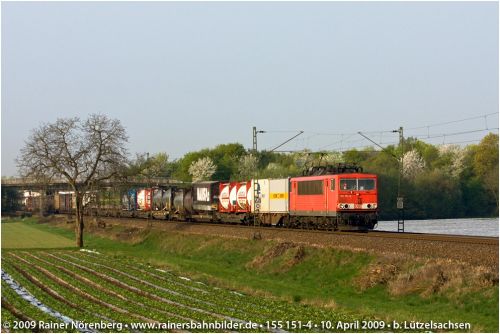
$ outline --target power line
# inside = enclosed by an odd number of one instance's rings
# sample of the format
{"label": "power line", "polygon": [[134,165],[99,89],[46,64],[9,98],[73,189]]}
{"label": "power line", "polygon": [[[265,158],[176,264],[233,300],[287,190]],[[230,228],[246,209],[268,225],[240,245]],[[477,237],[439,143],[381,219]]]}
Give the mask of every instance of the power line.
{"label": "power line", "polygon": [[[339,153],[343,153],[348,152],[355,149],[362,153],[373,153],[382,152],[382,150],[377,150],[365,145],[361,146],[356,146],[342,147],[337,147],[327,151]],[[273,151],[276,153],[302,153],[300,152],[312,154],[326,153],[325,150],[312,150],[305,148],[304,149],[292,150],[285,150]],[[458,144],[469,143],[476,143],[480,142],[483,138],[473,140],[450,142],[444,144],[446,145]],[[395,140],[397,141],[391,142],[379,143],[382,145],[397,145],[399,141]],[[439,145],[438,143],[434,145]],[[372,149],[366,149],[370,148]]]}
{"label": "power line", "polygon": [[[418,127],[408,128],[408,130],[411,130],[427,128],[428,132],[427,135],[412,135],[410,136],[419,139],[424,139],[443,138],[467,134],[485,131],[498,130],[498,127],[490,128],[488,125],[488,117],[494,115],[498,115],[500,112],[496,112],[455,120],[451,121],[432,124]],[[439,134],[430,134],[430,128],[445,125],[473,120],[485,118],[485,129],[478,129],[455,132]],[[363,131],[363,133],[374,135],[379,135],[379,140],[381,144],[397,144],[397,142],[383,142],[381,137],[385,134],[390,133],[392,134],[393,130],[382,130],[380,131]],[[353,143],[342,139],[323,146],[319,148],[321,150],[335,145],[341,143],[341,147],[343,143]],[[317,133],[315,134],[330,135],[334,135],[334,134],[322,133]],[[346,134],[336,134],[337,135],[348,135]],[[358,133],[352,133],[351,136]]]}
{"label": "power line", "polygon": [[[355,149],[358,150],[373,146],[361,145],[352,145],[363,141],[363,139],[349,142],[349,145],[343,145],[331,148],[326,151],[339,152],[340,153]],[[302,152],[310,149],[312,153],[316,153],[325,152],[325,146],[313,150],[311,149],[305,148],[293,150],[286,150],[274,151],[280,153],[291,153]],[[443,142],[443,144],[457,144],[468,143],[479,142],[483,139],[468,140],[449,142]],[[431,138],[422,138],[425,139],[433,139],[451,137],[455,135],[459,135],[461,133],[452,133],[448,134],[443,134],[439,136],[435,136]],[[379,144],[382,146],[394,145],[398,145],[398,140],[396,139],[392,141],[380,142]],[[473,133],[479,131],[466,131],[466,133]],[[372,150],[368,152],[379,152],[379,150]],[[367,150],[362,150],[363,153]],[[334,144],[326,146],[333,146]],[[416,138],[420,140],[422,139]]]}
{"label": "power line", "polygon": [[[499,112],[495,112],[493,113],[483,114],[481,115],[465,118],[444,122],[415,127],[410,128],[406,128],[405,127],[406,131],[419,129],[430,128],[445,125],[467,121],[477,119],[484,118],[486,119],[490,116],[499,114]],[[306,139],[311,138],[315,136],[342,136],[357,135],[359,132],[330,133],[332,132],[319,132],[304,130],[304,134],[309,135]],[[373,134],[392,133],[394,130],[372,130],[370,131],[362,130],[363,133],[368,134]],[[266,133],[281,133],[300,132],[300,130],[277,129],[279,130],[266,130]],[[486,126],[487,129],[487,123]]]}
{"label": "power line", "polygon": [[[446,140],[446,137],[453,137],[486,131],[499,131],[498,127],[489,128],[488,123],[488,118],[494,115],[498,115],[500,112],[494,112],[471,117],[458,119],[445,122],[435,123],[423,126],[405,128],[407,132],[407,137],[412,137],[424,141],[439,138],[443,138],[443,144]],[[366,146],[359,145],[364,139],[352,140],[352,136],[357,136],[358,132],[350,132],[338,133],[326,132],[304,131],[301,139],[296,140],[295,144],[296,150],[288,152],[295,152],[303,150],[310,146],[312,142],[319,141],[321,136],[332,137],[337,137],[336,140],[330,142],[317,148],[316,151],[322,151],[326,150],[333,151],[342,151]],[[440,133],[431,133],[431,128],[474,120],[482,118],[485,120],[484,129],[475,129],[460,131]],[[397,145],[397,138],[389,138],[393,136],[393,130],[374,130],[370,131],[361,131],[364,133],[376,138],[381,145]],[[279,129],[266,131],[268,133],[280,133],[299,132],[299,130],[292,130]],[[418,133],[413,135],[410,130],[417,130],[420,129],[427,129],[427,134]],[[465,140],[463,141],[456,141],[453,143],[459,143],[476,142],[474,141]],[[287,152],[285,151],[276,151],[279,152]]]}
{"label": "power line", "polygon": [[465,141],[451,142],[445,144],[445,145],[460,144],[468,143],[481,142],[483,138],[480,139],[470,140]]}
{"label": "power line", "polygon": [[284,145],[297,137],[301,135],[304,131],[300,131],[300,132],[284,142],[270,150],[270,152],[274,151],[278,148]]}
{"label": "power line", "polygon": [[494,128],[482,129],[477,129],[473,130],[450,133],[431,135],[423,135],[411,136],[418,139],[429,139],[438,138],[446,136],[450,137],[451,136],[463,135],[465,134],[481,132],[485,131],[498,130],[499,128],[498,127]]}
{"label": "power line", "polygon": [[410,128],[407,128],[407,130],[412,130],[426,128],[434,127],[438,126],[451,124],[471,120],[483,118],[487,118],[489,116],[496,115],[500,113],[498,112],[493,113],[485,114],[481,115],[467,118],[456,120],[450,121],[423,126]]}
{"label": "power line", "polygon": [[293,133],[291,132],[295,133],[300,131],[302,130],[267,130],[264,132],[269,133]]}

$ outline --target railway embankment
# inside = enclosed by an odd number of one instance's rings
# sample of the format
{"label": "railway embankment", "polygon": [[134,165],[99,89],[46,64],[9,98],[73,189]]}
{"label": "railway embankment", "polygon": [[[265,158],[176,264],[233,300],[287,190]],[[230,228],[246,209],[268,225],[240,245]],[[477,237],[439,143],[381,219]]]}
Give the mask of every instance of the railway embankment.
{"label": "railway embankment", "polygon": [[[363,235],[312,233],[299,233],[283,230],[262,229],[257,231],[233,226],[216,227],[202,224],[168,223],[155,221],[102,219],[99,224],[89,218],[86,224],[86,247],[94,248],[118,259],[149,264],[171,271],[188,274],[192,278],[208,284],[236,290],[249,294],[339,310],[360,318],[406,321],[468,322],[474,332],[497,332],[499,308],[498,293],[498,243],[486,243],[374,237]],[[46,219],[41,229],[50,229],[61,235],[71,235],[73,226],[63,217],[58,219]]]}
{"label": "railway embankment", "polygon": [[[378,256],[393,258],[405,258],[409,261],[417,260],[422,261],[437,259],[479,266],[490,267],[497,271],[499,263],[498,238],[478,237],[426,235],[371,232],[367,233],[330,232],[307,230],[293,230],[274,228],[257,228],[235,225],[218,225],[199,223],[169,222],[154,220],[100,218],[101,223],[108,229],[95,228],[97,224],[91,219],[89,224],[94,232],[109,237],[122,237],[126,238],[127,234],[134,235],[133,231],[141,231],[147,228],[160,231],[202,235],[226,238],[237,238],[245,240],[254,239],[282,242],[290,242],[320,248],[331,248],[356,252],[363,252]],[[107,232],[114,229],[125,230],[115,235]]]}

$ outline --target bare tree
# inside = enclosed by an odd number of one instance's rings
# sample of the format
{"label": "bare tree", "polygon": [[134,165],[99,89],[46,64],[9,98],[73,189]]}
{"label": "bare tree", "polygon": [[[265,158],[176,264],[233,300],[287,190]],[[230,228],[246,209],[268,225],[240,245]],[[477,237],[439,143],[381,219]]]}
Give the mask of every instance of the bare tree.
{"label": "bare tree", "polygon": [[83,247],[83,204],[84,194],[90,189],[91,185],[114,177],[126,161],[126,149],[124,145],[128,140],[125,130],[119,120],[111,119],[106,116],[93,114],[83,121],[78,118],[62,118],[53,123],[44,124],[34,130],[22,149],[20,155],[17,159],[17,164],[21,175],[28,177],[41,178],[63,178],[68,182],[75,194],[76,208],[76,222],[75,226],[76,242],[78,247]]}

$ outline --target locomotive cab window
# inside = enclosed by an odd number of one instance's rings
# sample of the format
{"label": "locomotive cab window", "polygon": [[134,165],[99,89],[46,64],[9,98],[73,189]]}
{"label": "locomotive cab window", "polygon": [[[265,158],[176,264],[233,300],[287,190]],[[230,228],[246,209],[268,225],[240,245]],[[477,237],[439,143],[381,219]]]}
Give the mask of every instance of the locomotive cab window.
{"label": "locomotive cab window", "polygon": [[376,186],[375,181],[375,179],[340,179],[340,189],[343,190],[374,190]]}
{"label": "locomotive cab window", "polygon": [[336,179],[331,179],[330,182],[330,190],[333,191],[335,190],[335,187]]}
{"label": "locomotive cab window", "polygon": [[374,190],[375,188],[375,179],[358,179],[358,189],[361,190]]}
{"label": "locomotive cab window", "polygon": [[343,190],[357,190],[357,180],[355,179],[340,179],[340,189]]}

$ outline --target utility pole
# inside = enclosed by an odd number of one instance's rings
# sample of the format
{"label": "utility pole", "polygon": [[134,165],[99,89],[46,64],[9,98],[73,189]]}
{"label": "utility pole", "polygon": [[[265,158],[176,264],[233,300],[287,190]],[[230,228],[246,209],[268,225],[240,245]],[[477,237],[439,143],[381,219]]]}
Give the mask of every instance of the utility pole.
{"label": "utility pole", "polygon": [[[253,195],[254,201],[253,199],[254,222],[254,226],[256,226],[260,225],[260,221],[257,217],[257,215],[260,209],[260,187],[258,181],[257,182],[258,175],[257,170],[258,172],[258,159],[257,162],[257,166],[255,171],[254,172],[254,178],[252,183],[253,189]],[[265,131],[259,130],[259,132],[255,126],[253,128],[253,152],[257,159],[257,134],[260,133],[265,133]]]}
{"label": "utility pole", "polygon": [[265,133],[265,131],[260,130],[258,131],[254,125],[253,130],[253,151],[256,155],[257,151],[257,134],[260,133]]}
{"label": "utility pole", "polygon": [[253,128],[253,148],[252,148],[254,153],[258,152],[257,151],[257,130],[255,126]]}
{"label": "utility pole", "polygon": [[403,168],[404,146],[404,142],[403,127],[399,127],[399,130],[393,130],[393,133],[399,132],[399,150],[400,148],[399,160],[398,186],[397,206],[398,212],[398,232],[404,232],[404,199],[401,193],[401,180],[403,172]]}
{"label": "utility pole", "polygon": [[[403,127],[399,127],[399,129],[391,131],[394,133],[399,133],[399,150],[400,152],[398,157],[392,153],[391,154],[398,162],[398,183],[397,198],[398,222],[398,232],[404,232],[404,210],[403,197],[401,191],[401,182],[403,171],[404,144]],[[373,143],[384,150],[386,149],[368,137],[361,132],[357,132],[366,139]]]}
{"label": "utility pole", "polygon": [[[147,216],[148,223],[148,227],[152,226],[152,222],[151,220],[153,213],[153,206],[152,199],[153,191],[151,187],[151,177],[150,173],[151,171],[150,160],[150,156],[149,152],[146,153],[147,159],[146,157],[147,178],[147,185],[148,189],[144,191],[145,199],[145,205],[148,200],[149,204],[150,210]],[[147,197],[148,191],[149,193],[149,200]]]}
{"label": "utility pole", "polygon": [[[257,181],[258,175],[258,167],[254,174],[254,178],[252,183],[253,185],[254,199],[253,203],[254,215],[254,225],[260,225],[260,220],[256,218],[257,215],[260,209],[260,187]],[[261,133],[265,133],[267,131],[257,130],[255,126],[253,128],[253,152],[257,157],[257,134]],[[301,130],[297,134],[267,152],[272,152],[294,139],[305,132]]]}

